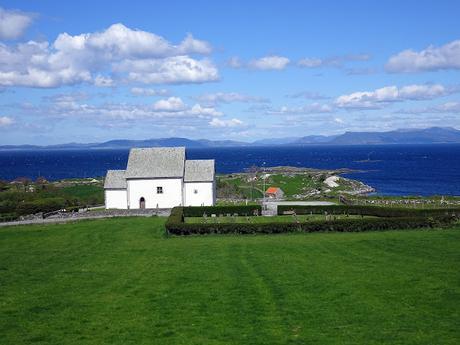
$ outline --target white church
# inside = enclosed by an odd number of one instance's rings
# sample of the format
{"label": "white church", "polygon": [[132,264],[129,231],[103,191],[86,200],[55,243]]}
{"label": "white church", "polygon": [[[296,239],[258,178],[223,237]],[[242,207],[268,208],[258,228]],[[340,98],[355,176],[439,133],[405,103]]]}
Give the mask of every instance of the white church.
{"label": "white church", "polygon": [[215,160],[186,160],[185,147],[167,148],[134,148],[130,151],[126,170],[108,170],[104,184],[106,209],[140,209],[171,208],[177,206],[211,206],[215,204],[216,194],[215,171]]}

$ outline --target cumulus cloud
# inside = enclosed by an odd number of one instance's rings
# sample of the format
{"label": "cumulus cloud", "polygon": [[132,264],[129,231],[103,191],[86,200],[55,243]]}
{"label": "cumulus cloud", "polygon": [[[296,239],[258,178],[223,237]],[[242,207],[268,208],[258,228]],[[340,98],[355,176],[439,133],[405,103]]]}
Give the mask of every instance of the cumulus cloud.
{"label": "cumulus cloud", "polygon": [[403,72],[410,72],[431,71],[451,69],[460,69],[460,40],[456,40],[439,47],[434,46],[430,46],[425,49],[420,51],[416,51],[409,49],[401,52],[391,57],[390,58],[385,67],[387,71],[394,73]]}
{"label": "cumulus cloud", "polygon": [[148,59],[126,60],[113,66],[116,72],[126,73],[128,80],[133,82],[163,84],[194,83],[201,83],[219,80],[218,70],[209,59],[196,60],[187,56],[176,56],[162,59]]}
{"label": "cumulus cloud", "polygon": [[99,86],[112,86],[114,82],[111,74],[115,74],[119,79],[144,83],[200,83],[219,79],[217,68],[207,59],[195,59],[186,54],[208,54],[211,50],[209,43],[198,40],[189,35],[178,45],[174,45],[163,38],[150,32],[130,29],[122,24],[114,24],[102,32],[88,33],[73,36],[66,33],[61,33],[53,43],[31,41],[10,46],[0,43],[0,85],[7,86],[53,87],[84,82],[91,82]]}
{"label": "cumulus cloud", "polygon": [[209,104],[241,102],[246,103],[264,103],[269,101],[266,98],[253,96],[248,95],[239,93],[231,92],[228,93],[218,92],[219,93],[205,94],[197,97],[197,100],[203,103]]}
{"label": "cumulus cloud", "polygon": [[135,95],[136,96],[167,96],[169,95],[169,91],[165,89],[156,89],[146,88],[134,87],[130,89],[131,94]]}
{"label": "cumulus cloud", "polygon": [[242,126],[243,124],[244,123],[240,120],[235,118],[229,120],[225,120],[216,118],[213,118],[209,123],[210,126],[215,127],[233,127]]}
{"label": "cumulus cloud", "polygon": [[154,103],[153,108],[154,110],[159,111],[175,112],[180,111],[185,109],[186,107],[181,98],[177,97],[171,97],[169,98],[160,100]]}
{"label": "cumulus cloud", "polygon": [[399,88],[395,86],[389,86],[370,91],[356,92],[338,97],[335,102],[335,105],[340,108],[359,109],[379,109],[393,102],[398,102],[408,100],[427,100],[448,95],[454,91],[439,84],[425,85],[418,85],[414,84]]}
{"label": "cumulus cloud", "polygon": [[9,126],[13,124],[14,122],[15,121],[11,118],[6,116],[1,116],[0,119],[0,128]]}
{"label": "cumulus cloud", "polygon": [[195,104],[190,110],[190,114],[200,116],[221,116],[224,114],[212,107],[201,106],[200,104]]}
{"label": "cumulus cloud", "polygon": [[34,17],[32,14],[19,11],[15,10],[8,10],[0,7],[0,39],[8,40],[20,38],[23,35],[25,31],[32,22]]}
{"label": "cumulus cloud", "polygon": [[262,70],[281,70],[287,67],[287,66],[290,62],[291,61],[287,58],[282,56],[271,55],[250,61],[248,65],[250,68]]}
{"label": "cumulus cloud", "polygon": [[98,75],[94,78],[94,82],[95,86],[102,87],[111,87],[115,85],[114,81],[112,78],[100,75]]}

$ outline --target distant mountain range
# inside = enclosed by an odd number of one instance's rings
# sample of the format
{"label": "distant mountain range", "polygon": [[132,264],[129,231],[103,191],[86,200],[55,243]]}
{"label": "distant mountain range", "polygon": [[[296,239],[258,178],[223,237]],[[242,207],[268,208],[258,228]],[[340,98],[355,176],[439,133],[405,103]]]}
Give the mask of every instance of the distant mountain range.
{"label": "distant mountain range", "polygon": [[246,142],[227,140],[195,140],[183,138],[165,138],[141,140],[113,140],[101,143],[90,143],[86,144],[76,143],[43,146],[33,145],[0,145],[0,150],[16,149],[96,149],[167,146],[171,147],[184,146],[190,148],[223,147],[253,146],[306,145],[362,145],[379,144],[383,145],[398,144],[429,144],[452,143],[460,143],[460,131],[454,128],[432,127],[424,129],[402,129],[384,132],[345,132],[344,134],[332,136],[313,135],[302,137],[293,137],[269,139],[257,140],[253,142]]}

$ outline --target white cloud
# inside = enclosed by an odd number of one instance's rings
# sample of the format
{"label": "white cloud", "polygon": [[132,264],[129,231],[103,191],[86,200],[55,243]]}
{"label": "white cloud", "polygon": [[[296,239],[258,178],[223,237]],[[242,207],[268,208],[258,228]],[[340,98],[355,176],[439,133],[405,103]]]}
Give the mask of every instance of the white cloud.
{"label": "white cloud", "polygon": [[114,81],[112,78],[103,76],[102,75],[98,75],[94,78],[94,82],[95,86],[102,87],[111,87],[115,85]]}
{"label": "white cloud", "polygon": [[453,92],[453,89],[449,89],[440,84],[424,85],[418,85],[414,84],[399,88],[395,86],[389,86],[370,91],[356,92],[338,97],[335,102],[335,105],[340,108],[344,108],[357,109],[361,108],[366,109],[377,109],[385,106],[392,102],[398,102],[408,100],[428,100],[447,95]]}
{"label": "white cloud", "polygon": [[287,67],[287,66],[290,62],[290,60],[289,59],[285,57],[272,55],[273,56],[268,56],[253,60],[249,62],[249,67],[254,69],[265,70],[281,70]]}
{"label": "white cloud", "polygon": [[193,37],[191,34],[188,34],[184,40],[182,41],[178,47],[178,52],[181,54],[193,54],[193,53],[206,55],[211,53],[212,49],[211,45],[207,42],[195,39]]}
{"label": "white cloud", "polygon": [[346,62],[357,61],[366,61],[370,59],[370,55],[366,54],[359,54],[357,55],[347,55],[330,57],[322,59],[320,58],[313,58],[309,57],[301,59],[297,63],[298,66],[307,68],[328,67],[336,67],[338,68],[343,67]]}
{"label": "white cloud", "polygon": [[178,97],[171,97],[169,98],[160,100],[154,103],[153,108],[154,110],[159,111],[175,112],[180,111],[185,109],[186,107],[182,100]]}
{"label": "white cloud", "polygon": [[114,66],[114,70],[118,72],[126,73],[128,80],[134,82],[164,84],[191,83],[201,83],[218,80],[219,76],[217,68],[208,59],[196,60],[187,56],[177,56],[161,59],[148,59],[126,60]]}
{"label": "white cloud", "polygon": [[168,90],[164,89],[154,89],[148,88],[132,87],[130,91],[132,95],[139,96],[167,96],[170,94]]}
{"label": "white cloud", "polygon": [[268,102],[268,100],[264,98],[239,93],[231,92],[227,93],[219,92],[217,93],[209,94],[205,94],[198,97],[197,98],[200,102],[207,103],[207,104],[226,103],[242,102],[247,103],[251,102],[260,103]]}
{"label": "white cloud", "polygon": [[283,106],[279,109],[275,109],[269,108],[265,110],[265,113],[269,115],[298,115],[313,114],[317,114],[330,113],[334,111],[334,109],[331,105],[318,103],[315,102],[311,104],[299,107],[293,107]]}
{"label": "white cloud", "polygon": [[216,118],[213,118],[209,123],[210,126],[215,127],[220,127],[218,128],[227,127],[233,127],[242,126],[243,124],[244,123],[240,120],[235,118],[228,120],[224,120]]}
{"label": "white cloud", "polygon": [[0,116],[0,128],[2,127],[6,127],[12,125],[14,122],[15,121],[11,118],[6,116],[2,116],[1,118]]}
{"label": "white cloud", "polygon": [[149,32],[131,29],[121,24],[114,24],[102,32],[88,33],[72,36],[66,33],[60,34],[53,44],[31,41],[11,46],[0,43],[0,85],[7,86],[53,87],[84,82],[92,82],[97,85],[113,86],[113,72],[120,79],[148,83],[197,83],[216,80],[219,78],[217,68],[207,59],[198,60],[190,57],[186,54],[202,54],[211,52],[211,46],[207,42],[196,40],[190,34],[178,45],[174,45],[159,36]]}
{"label": "white cloud", "polygon": [[36,106],[24,105],[23,110],[30,114],[35,114],[43,116],[49,116],[60,119],[67,118],[86,118],[92,120],[97,120],[103,123],[107,123],[115,119],[120,120],[128,120],[151,119],[177,121],[177,119],[186,119],[190,121],[198,120],[203,121],[208,121],[214,117],[224,115],[213,107],[205,107],[198,104],[191,106],[187,105],[179,97],[172,97],[158,101],[153,104],[103,103],[105,104],[92,104],[84,102],[87,97],[83,94],[67,94],[61,95],[59,94],[54,96],[45,98],[46,103]]}
{"label": "white cloud", "polygon": [[385,67],[387,71],[395,73],[402,72],[409,72],[432,71],[450,69],[460,69],[460,40],[456,40],[440,47],[430,46],[425,49],[418,52],[410,49],[401,52],[391,57]]}
{"label": "white cloud", "polygon": [[409,114],[432,114],[436,113],[445,114],[456,114],[460,113],[460,102],[454,102],[447,102],[437,105],[423,108],[415,109],[407,109],[403,110],[395,111],[396,114],[402,113]]}
{"label": "white cloud", "polygon": [[199,104],[195,104],[190,110],[190,114],[194,115],[203,116],[221,116],[224,114],[212,107],[204,107]]}
{"label": "white cloud", "polygon": [[302,67],[312,68],[322,66],[323,64],[323,60],[316,58],[305,58],[300,60],[299,59],[298,65]]}
{"label": "white cloud", "polygon": [[10,10],[4,9],[0,7],[0,39],[10,40],[11,39],[16,39],[23,35],[25,31],[32,22],[33,20],[33,15],[31,14],[15,10]]}
{"label": "white cloud", "polygon": [[329,97],[317,92],[305,91],[296,93],[290,94],[285,96],[291,98],[303,98],[313,100],[318,100],[327,99],[331,98]]}

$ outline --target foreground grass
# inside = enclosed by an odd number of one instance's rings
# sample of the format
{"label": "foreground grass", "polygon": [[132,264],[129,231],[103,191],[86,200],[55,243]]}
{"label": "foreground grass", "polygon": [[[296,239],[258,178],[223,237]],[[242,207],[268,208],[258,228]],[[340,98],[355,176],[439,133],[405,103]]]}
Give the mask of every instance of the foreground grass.
{"label": "foreground grass", "polygon": [[348,344],[460,344],[460,229],[420,231],[395,231],[368,233],[346,233],[253,236],[163,237],[163,219],[123,218],[106,220],[77,222],[73,224],[6,228],[0,230],[0,332],[2,344]]}

